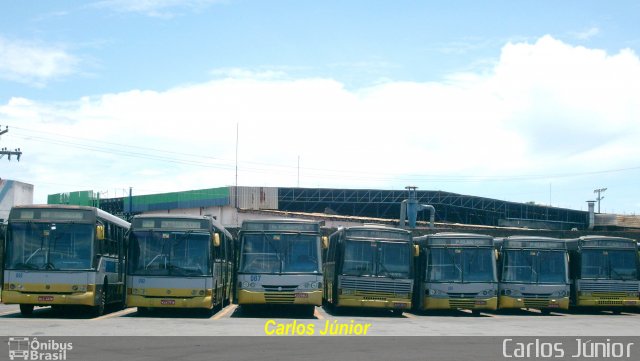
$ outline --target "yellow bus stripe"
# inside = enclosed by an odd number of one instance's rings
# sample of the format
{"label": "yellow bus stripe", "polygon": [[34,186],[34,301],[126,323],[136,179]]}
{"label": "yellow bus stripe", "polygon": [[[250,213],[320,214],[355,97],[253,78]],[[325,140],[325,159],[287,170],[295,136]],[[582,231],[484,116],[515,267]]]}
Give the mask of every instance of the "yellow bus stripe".
{"label": "yellow bus stripe", "polygon": [[221,311],[217,314],[211,317],[210,319],[215,320],[221,319],[223,317],[230,313],[236,309],[238,305],[234,304],[232,304]]}

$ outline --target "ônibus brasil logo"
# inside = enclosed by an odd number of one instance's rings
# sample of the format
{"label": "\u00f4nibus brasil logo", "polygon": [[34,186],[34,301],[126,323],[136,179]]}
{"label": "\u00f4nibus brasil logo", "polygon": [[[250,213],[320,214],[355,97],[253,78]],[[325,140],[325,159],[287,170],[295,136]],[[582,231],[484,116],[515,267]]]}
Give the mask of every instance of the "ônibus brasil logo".
{"label": "\u00f4nibus brasil logo", "polygon": [[9,350],[9,360],[27,360],[32,361],[36,360],[40,361],[49,360],[67,360],[67,351],[73,350],[73,346],[71,342],[58,342],[54,340],[39,341],[37,338],[21,337],[10,337],[8,342]]}

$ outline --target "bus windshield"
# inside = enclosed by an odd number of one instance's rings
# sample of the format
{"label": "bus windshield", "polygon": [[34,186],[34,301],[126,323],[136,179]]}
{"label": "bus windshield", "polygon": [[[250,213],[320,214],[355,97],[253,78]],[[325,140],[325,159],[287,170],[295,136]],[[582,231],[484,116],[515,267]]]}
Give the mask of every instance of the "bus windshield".
{"label": "bus windshield", "polygon": [[251,273],[320,273],[319,242],[319,237],[316,235],[298,234],[269,234],[265,233],[255,234],[249,234],[243,235],[243,240],[240,272]]}
{"label": "bus windshield", "polygon": [[495,282],[494,271],[493,250],[486,248],[431,248],[429,251],[427,273],[427,280],[430,282]]}
{"label": "bus windshield", "polygon": [[17,270],[70,270],[91,269],[94,233],[94,227],[90,224],[66,223],[40,223],[29,222],[25,223],[10,223],[7,240],[6,259],[6,268]]}
{"label": "bus windshield", "polygon": [[609,250],[593,249],[591,250],[582,250],[581,265],[581,278],[600,279],[625,280],[638,280],[636,254],[634,250]]}
{"label": "bus windshield", "polygon": [[567,283],[566,267],[566,257],[564,251],[515,250],[506,250],[504,256],[502,282],[513,282],[538,284],[563,284]]}
{"label": "bus windshield", "polygon": [[211,249],[212,245],[210,233],[188,231],[170,232],[150,231],[134,231],[130,237],[129,273],[133,275],[156,276],[198,276],[211,275]]}
{"label": "bus windshield", "polygon": [[410,278],[410,273],[411,256],[409,243],[369,241],[346,241],[344,245],[344,258],[342,270],[342,275],[400,278]]}

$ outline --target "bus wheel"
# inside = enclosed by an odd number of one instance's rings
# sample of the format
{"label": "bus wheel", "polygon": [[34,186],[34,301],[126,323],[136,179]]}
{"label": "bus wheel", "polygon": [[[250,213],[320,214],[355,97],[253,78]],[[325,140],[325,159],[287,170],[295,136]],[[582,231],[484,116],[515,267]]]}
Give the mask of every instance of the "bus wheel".
{"label": "bus wheel", "polygon": [[476,309],[473,309],[472,311],[472,315],[477,317],[480,316],[481,316],[481,311]]}
{"label": "bus wheel", "polygon": [[551,311],[552,310],[546,309],[542,309],[540,310],[542,315],[550,315]]}
{"label": "bus wheel", "polygon": [[105,311],[106,300],[107,294],[107,286],[106,282],[103,286],[98,299],[98,303],[94,308],[94,317],[98,317],[103,315]]}
{"label": "bus wheel", "polygon": [[616,309],[612,310],[612,313],[615,315],[619,315],[621,314],[621,310],[619,309]]}
{"label": "bus wheel", "polygon": [[393,316],[397,317],[401,317],[403,314],[403,310],[399,309],[392,309],[391,312]]}
{"label": "bus wheel", "polygon": [[28,317],[32,315],[33,314],[34,306],[35,305],[25,304],[20,304],[20,311],[22,315]]}

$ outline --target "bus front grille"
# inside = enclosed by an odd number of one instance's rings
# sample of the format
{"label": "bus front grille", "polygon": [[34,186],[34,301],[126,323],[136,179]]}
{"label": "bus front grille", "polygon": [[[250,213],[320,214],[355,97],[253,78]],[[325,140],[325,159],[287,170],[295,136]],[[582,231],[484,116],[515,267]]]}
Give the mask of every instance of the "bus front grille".
{"label": "bus front grille", "polygon": [[579,290],[583,292],[604,292],[608,293],[619,292],[638,292],[640,288],[640,282],[605,281],[594,282],[584,281],[579,281]]}
{"label": "bus front grille", "polygon": [[461,308],[465,309],[474,308],[475,304],[475,300],[461,299],[454,299],[450,298],[449,300],[449,304],[451,308]]}
{"label": "bus front grille", "polygon": [[598,300],[597,303],[599,305],[606,305],[615,306],[619,306],[623,305],[623,301],[621,300]]}
{"label": "bus front grille", "polygon": [[549,307],[549,300],[547,299],[531,299],[525,298],[524,300],[524,304],[525,308],[545,308]]}
{"label": "bus front grille", "polygon": [[269,304],[293,304],[295,299],[295,294],[291,292],[265,292],[265,302]]}
{"label": "bus front grille", "polygon": [[617,300],[623,298],[627,296],[627,292],[594,292],[593,291],[592,296],[601,299]]}
{"label": "bus front grille", "polygon": [[392,295],[401,294],[405,295],[411,293],[412,286],[412,282],[404,282],[393,280],[368,279],[363,277],[364,278],[342,278],[340,286],[344,289],[353,289],[358,294],[366,295],[367,293],[372,294],[379,295],[382,293]]}

